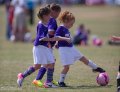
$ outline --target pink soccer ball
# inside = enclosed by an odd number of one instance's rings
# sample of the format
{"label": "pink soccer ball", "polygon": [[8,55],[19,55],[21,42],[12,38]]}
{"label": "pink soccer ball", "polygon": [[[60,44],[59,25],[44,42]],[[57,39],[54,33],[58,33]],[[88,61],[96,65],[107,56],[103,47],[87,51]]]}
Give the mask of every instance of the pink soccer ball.
{"label": "pink soccer ball", "polygon": [[109,77],[107,73],[99,73],[96,79],[97,83],[101,86],[105,86],[108,85],[109,81]]}
{"label": "pink soccer ball", "polygon": [[96,46],[102,46],[103,42],[101,39],[97,38],[95,39],[93,39],[93,44]]}

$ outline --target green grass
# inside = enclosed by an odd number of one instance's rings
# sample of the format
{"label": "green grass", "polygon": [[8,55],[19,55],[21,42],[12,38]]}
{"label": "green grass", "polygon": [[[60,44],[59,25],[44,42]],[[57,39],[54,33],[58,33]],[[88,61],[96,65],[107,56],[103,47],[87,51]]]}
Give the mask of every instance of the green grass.
{"label": "green grass", "polygon": [[[1,6],[0,9],[0,92],[115,92],[116,90],[116,78],[118,66],[118,62],[120,59],[120,47],[118,46],[108,46],[107,41],[111,35],[115,35],[120,36],[120,11],[119,13],[120,7],[118,7],[112,6],[114,7],[106,6],[101,6],[97,7],[97,6],[92,7],[78,6],[73,6],[63,7],[63,10],[67,10],[72,11],[76,18],[76,21],[74,25],[71,29],[72,34],[76,28],[80,23],[85,23],[86,27],[91,29],[92,33],[97,35],[104,40],[104,43],[102,47],[97,47],[93,46],[90,41],[90,46],[86,47],[77,47],[77,49],[81,51],[84,55],[92,60],[97,64],[102,67],[108,72],[110,79],[109,85],[105,87],[101,87],[97,85],[96,80],[97,73],[92,73],[91,69],[86,66],[82,63],[81,62],[77,62],[73,65],[71,67],[66,79],[66,83],[71,86],[67,88],[54,88],[56,89],[50,88],[51,89],[38,88],[32,85],[32,81],[35,77],[37,73],[37,71],[33,74],[25,79],[22,90],[18,88],[16,83],[17,77],[18,72],[22,72],[26,69],[31,65],[33,65],[32,51],[32,47],[33,47],[32,43],[13,43],[6,41],[5,36],[5,23],[6,25],[5,18],[5,11],[4,6]],[[59,59],[58,51],[56,49],[55,51],[55,55],[57,59],[56,65],[55,68],[54,79],[57,81],[59,78],[60,73],[62,69],[62,65],[60,64]],[[35,36],[35,27],[38,21],[38,18],[35,18],[35,25],[31,26],[29,24],[29,28],[32,34],[33,39]],[[37,14],[38,9],[37,7],[36,12]],[[43,80],[45,80],[46,76],[45,76]]]}

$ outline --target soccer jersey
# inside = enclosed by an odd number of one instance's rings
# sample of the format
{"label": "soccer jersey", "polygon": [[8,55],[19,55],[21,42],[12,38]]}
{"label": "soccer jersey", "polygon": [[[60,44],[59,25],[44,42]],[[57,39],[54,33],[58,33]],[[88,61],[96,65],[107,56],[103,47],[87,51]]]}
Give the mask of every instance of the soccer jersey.
{"label": "soccer jersey", "polygon": [[48,29],[51,29],[55,31],[57,30],[57,23],[55,18],[51,17],[48,23]]}
{"label": "soccer jersey", "polygon": [[47,41],[40,41],[38,40],[44,37],[47,37],[48,31],[48,27],[40,22],[39,22],[37,26],[36,33],[36,37],[34,41],[34,46],[42,45],[47,47],[48,43]]}
{"label": "soccer jersey", "polygon": [[[56,36],[67,37],[67,38],[71,38],[70,35],[70,33],[68,29],[63,26],[59,26],[56,31]],[[58,47],[72,47],[73,45],[72,41],[71,43],[66,42],[68,41],[61,40],[63,41],[58,41]]]}
{"label": "soccer jersey", "polygon": [[[51,17],[48,23],[48,31],[53,30],[55,33],[57,29],[57,23],[55,18]],[[52,41],[50,42],[51,46],[52,48],[56,42],[57,41]],[[50,38],[54,37],[54,35],[49,35]]]}

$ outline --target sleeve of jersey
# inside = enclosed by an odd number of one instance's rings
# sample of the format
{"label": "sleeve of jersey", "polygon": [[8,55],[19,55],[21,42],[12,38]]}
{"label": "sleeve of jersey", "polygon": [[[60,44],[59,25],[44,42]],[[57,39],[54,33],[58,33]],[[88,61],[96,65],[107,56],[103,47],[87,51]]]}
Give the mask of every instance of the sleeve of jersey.
{"label": "sleeve of jersey", "polygon": [[55,36],[62,36],[63,33],[61,28],[58,28],[56,31]]}
{"label": "sleeve of jersey", "polygon": [[45,38],[44,33],[44,28],[42,26],[38,26],[37,29],[37,34],[39,39],[43,38],[44,36]]}
{"label": "sleeve of jersey", "polygon": [[48,31],[54,31],[55,27],[54,21],[53,23],[51,23],[48,27]]}

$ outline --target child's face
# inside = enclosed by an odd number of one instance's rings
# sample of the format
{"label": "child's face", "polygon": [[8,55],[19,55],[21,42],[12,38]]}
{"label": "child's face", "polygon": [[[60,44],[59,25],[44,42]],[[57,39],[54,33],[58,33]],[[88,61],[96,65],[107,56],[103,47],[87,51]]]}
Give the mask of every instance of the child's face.
{"label": "child's face", "polygon": [[48,22],[50,18],[50,14],[46,15],[44,15],[43,18],[44,21],[47,22]]}
{"label": "child's face", "polygon": [[74,19],[72,20],[70,20],[70,21],[66,23],[67,28],[70,29],[73,25],[75,21]]}
{"label": "child's face", "polygon": [[59,16],[60,12],[52,11],[51,12],[51,16],[55,18],[57,18]]}

